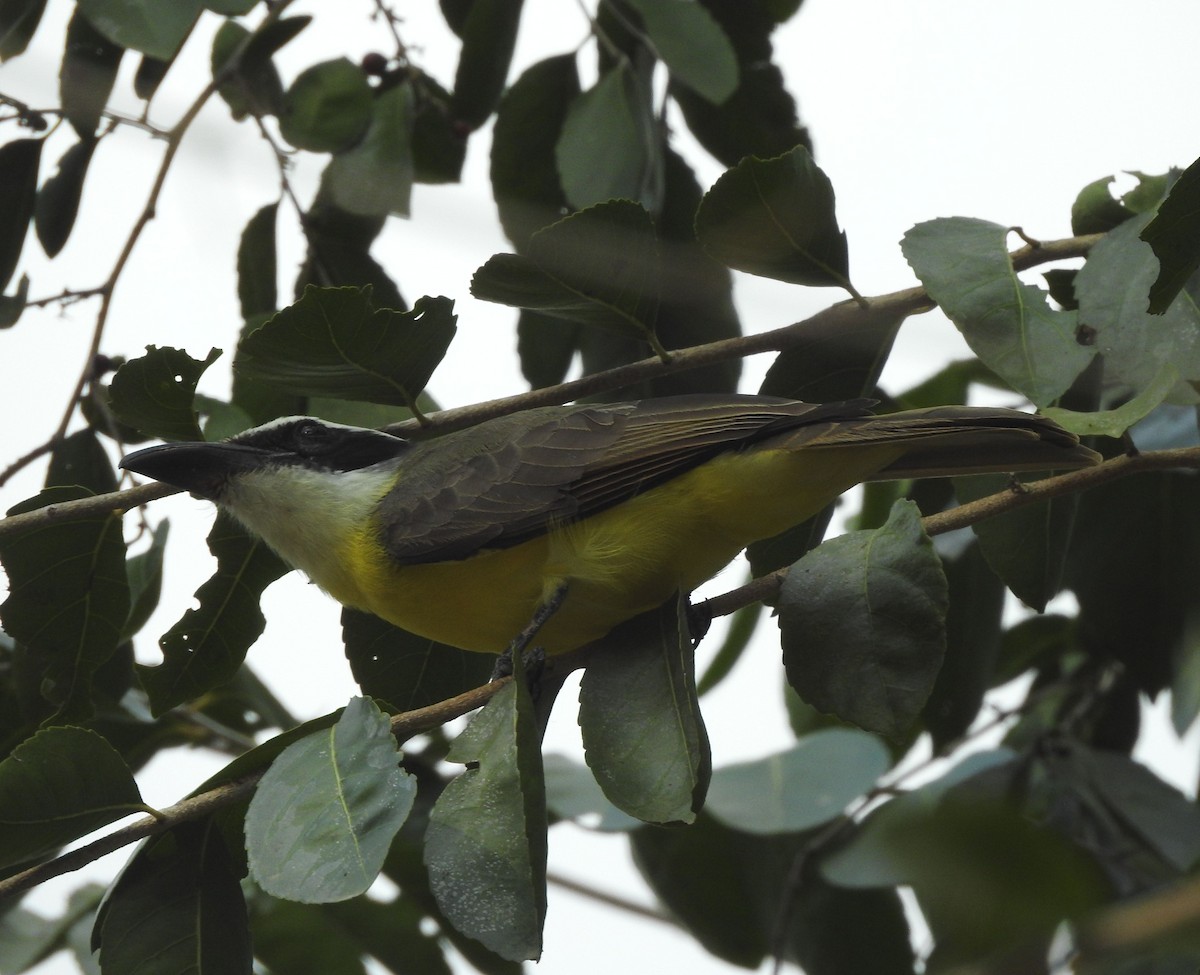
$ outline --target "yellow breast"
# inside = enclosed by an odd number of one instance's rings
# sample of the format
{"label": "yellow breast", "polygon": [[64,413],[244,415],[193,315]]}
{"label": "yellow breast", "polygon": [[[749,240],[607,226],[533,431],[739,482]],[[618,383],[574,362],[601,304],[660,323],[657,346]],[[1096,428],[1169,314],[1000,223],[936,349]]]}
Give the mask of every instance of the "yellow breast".
{"label": "yellow breast", "polygon": [[[369,611],[409,631],[468,650],[500,652],[531,619],[540,602],[565,581],[568,587],[564,604],[543,629],[536,641],[550,653],[566,651],[601,637],[620,622],[660,604],[677,591],[689,592],[721,569],[750,542],[772,536],[806,519],[851,485],[884,466],[897,450],[887,447],[871,450],[823,449],[817,466],[801,452],[765,450],[726,454],[616,507],[511,548],[484,551],[463,560],[400,567],[391,563],[371,530],[357,531],[342,548],[337,589],[326,586],[340,602]],[[819,466],[819,479],[805,472]]]}

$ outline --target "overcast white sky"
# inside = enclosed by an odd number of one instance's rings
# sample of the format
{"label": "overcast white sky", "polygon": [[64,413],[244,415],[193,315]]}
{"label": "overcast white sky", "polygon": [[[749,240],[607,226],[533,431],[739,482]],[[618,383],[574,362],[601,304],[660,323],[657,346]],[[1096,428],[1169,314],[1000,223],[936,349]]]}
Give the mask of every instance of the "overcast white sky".
{"label": "overcast white sky", "polygon": [[[839,217],[849,236],[852,278],[867,296],[914,284],[896,244],[911,224],[939,216],[966,215],[1019,225],[1038,238],[1069,236],[1069,206],[1081,186],[1124,169],[1160,172],[1200,156],[1193,102],[1200,80],[1194,45],[1200,14],[1193,0],[1054,0],[1012,0],[1004,4],[961,0],[807,0],[798,16],[776,34],[777,57],[837,193]],[[239,325],[231,258],[248,216],[278,195],[275,164],[248,124],[234,126],[222,102],[213,100],[188,136],[151,225],[120,285],[103,351],[134,356],[147,343],[181,346],[200,358],[214,345],[230,351]],[[506,250],[486,182],[488,133],[472,138],[463,185],[416,189],[411,221],[393,220],[373,250],[411,301],[424,292],[456,298],[460,334],[430,390],[447,407],[521,391],[513,353],[513,313],[469,299],[470,274],[494,252]],[[41,442],[54,428],[85,355],[95,311],[91,303],[60,312],[30,314],[0,339],[0,440],[9,459]],[[24,262],[35,297],[102,281],[148,188],[163,145],[129,129],[102,144],[91,170],[79,224],[62,256],[47,263],[30,238]],[[326,713],[356,692],[339,647],[336,605],[294,575],[270,589],[265,602],[269,630],[251,652],[250,663],[302,718]],[[542,975],[683,970],[702,975],[734,971],[665,926],[632,918],[552,888]],[[776,644],[768,638],[703,705],[718,766],[787,745]],[[385,32],[368,21],[371,2],[341,3],[340,23],[330,24],[330,5],[301,1],[292,11],[316,13],[319,23],[278,58],[286,81],[312,60],[390,50]],[[174,542],[193,541],[168,564],[164,605],[146,632],[156,634],[176,620],[211,569],[202,542],[211,513],[201,502],[178,497],[153,506],[152,518],[172,517]],[[551,835],[551,869],[648,902],[622,842],[561,825]],[[0,68],[0,90],[39,106],[54,105],[67,1],[54,0],[30,52]],[[560,0],[528,0],[513,75],[539,58],[575,48],[587,35],[581,7]],[[739,277],[737,294],[746,330],[763,330],[803,318],[841,295]],[[907,324],[885,380],[902,389],[962,349],[945,320],[929,314]],[[449,86],[458,47],[440,22],[435,0],[394,0],[416,60]],[[190,42],[155,103],[153,120],[168,127],[204,81],[209,47],[198,36]],[[219,763],[173,754],[153,767],[144,795],[155,806],[176,800]],[[561,698],[548,740],[550,750],[579,751],[570,693]],[[4,509],[38,490],[42,473],[33,470],[0,491]],[[30,905],[51,912],[77,880],[70,877],[39,892]],[[113,105],[136,116],[131,63],[123,67]],[[300,155],[293,177],[309,199],[318,160]],[[300,254],[294,246],[281,256],[281,296],[289,290]],[[218,395],[227,390],[228,369],[219,362],[203,389]],[[702,155],[692,157],[703,184],[713,181],[722,167]],[[1192,789],[1195,757],[1170,772]],[[752,390],[769,362],[751,363],[744,388]],[[39,968],[41,975],[75,970],[60,957]],[[46,152],[53,161],[70,143],[65,133]],[[124,859],[120,854],[91,873],[110,875]],[[580,62],[590,72],[594,53],[587,47]],[[153,661],[153,638],[139,649]]]}

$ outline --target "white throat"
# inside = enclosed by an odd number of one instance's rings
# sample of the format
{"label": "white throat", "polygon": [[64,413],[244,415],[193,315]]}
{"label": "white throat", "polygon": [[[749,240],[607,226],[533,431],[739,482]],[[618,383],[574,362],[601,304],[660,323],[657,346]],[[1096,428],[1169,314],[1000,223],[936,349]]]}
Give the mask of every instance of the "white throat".
{"label": "white throat", "polygon": [[390,462],[359,470],[335,472],[287,466],[248,473],[231,480],[218,503],[268,544],[289,564],[306,572],[322,589],[337,589],[342,550],[368,520],[372,509],[394,484],[396,463]]}

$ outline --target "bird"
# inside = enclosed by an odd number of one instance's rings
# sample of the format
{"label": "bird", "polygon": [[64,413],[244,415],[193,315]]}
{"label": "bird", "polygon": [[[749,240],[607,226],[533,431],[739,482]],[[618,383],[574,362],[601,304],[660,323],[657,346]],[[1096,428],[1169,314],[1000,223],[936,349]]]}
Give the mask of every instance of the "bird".
{"label": "bird", "polygon": [[119,466],[215,502],[342,605],[369,612],[420,636],[466,650],[501,654],[541,609],[557,603],[538,635],[538,646],[551,655],[594,642],[622,623],[711,578],[752,542],[771,537],[809,518],[855,484],[870,480],[1077,468],[1095,464],[1100,457],[1048,418],[1011,409],[949,406],[873,415],[871,399],[819,404],[766,396],[689,394],[610,404],[586,403],[524,410],[439,436],[413,439],[303,416],[276,419],[220,442],[166,443],[129,453]]}

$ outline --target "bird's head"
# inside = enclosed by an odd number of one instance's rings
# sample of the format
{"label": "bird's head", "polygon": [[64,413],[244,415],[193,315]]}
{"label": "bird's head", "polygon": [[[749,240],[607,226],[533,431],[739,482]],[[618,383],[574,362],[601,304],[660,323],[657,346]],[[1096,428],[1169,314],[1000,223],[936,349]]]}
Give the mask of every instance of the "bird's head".
{"label": "bird's head", "polygon": [[121,466],[215,502],[250,530],[265,540],[284,560],[308,573],[311,578],[346,604],[361,603],[346,566],[344,552],[369,530],[379,501],[395,484],[408,441],[374,430],[344,426],[309,417],[288,417],[254,428],[222,442],[165,444],[137,451],[123,458]]}
{"label": "bird's head", "polygon": [[309,417],[280,418],[220,442],[189,442],[164,444],[136,451],[122,458],[119,466],[183,489],[199,497],[219,503],[231,502],[238,487],[250,480],[269,479],[278,484],[293,480],[303,481],[385,466],[402,455],[409,445],[406,440],[375,430],[347,426]]}

